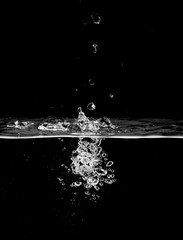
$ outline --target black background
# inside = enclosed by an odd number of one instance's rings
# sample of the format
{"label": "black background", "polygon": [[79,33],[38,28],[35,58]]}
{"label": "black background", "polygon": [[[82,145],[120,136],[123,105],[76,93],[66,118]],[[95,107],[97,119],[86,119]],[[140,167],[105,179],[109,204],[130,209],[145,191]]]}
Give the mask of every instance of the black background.
{"label": "black background", "polygon": [[[77,107],[82,106],[86,112],[88,103],[93,101],[97,108],[93,115],[104,115],[118,117],[128,116],[137,117],[182,117],[181,98],[181,51],[180,47],[181,37],[180,18],[178,6],[160,4],[155,2],[141,3],[127,3],[119,1],[65,1],[58,5],[50,4],[39,5],[27,4],[9,4],[3,8],[1,27],[1,73],[0,100],[1,116],[41,116],[45,115],[68,116],[77,117]],[[91,17],[92,12],[97,13],[101,18],[101,25],[93,24]],[[94,55],[92,47],[93,42],[99,45],[98,52]],[[91,77],[96,85],[90,86],[88,82]],[[111,92],[115,98],[108,97]]]}
{"label": "black background", "polygon": [[[100,197],[96,202],[85,198],[84,190],[83,186],[76,189],[69,186],[74,181],[79,180],[79,177],[66,171],[60,166],[63,164],[70,168],[72,151],[77,148],[77,139],[64,139],[61,141],[57,139],[47,139],[43,140],[37,139],[32,140],[1,140],[0,145],[1,149],[0,154],[0,174],[1,202],[0,208],[1,230],[1,235],[8,237],[25,237],[30,236],[49,237],[53,239],[66,239],[80,236],[83,240],[87,237],[122,237],[127,238],[132,237],[163,236],[175,236],[180,225],[178,222],[180,213],[181,194],[180,190],[181,178],[181,170],[179,161],[181,154],[182,144],[181,140],[175,139],[150,139],[132,140],[106,139],[101,145],[103,149],[108,155],[108,159],[114,162],[113,166],[116,182],[111,185],[105,184],[99,191],[95,191]],[[65,187],[59,182],[58,177],[62,179],[65,184]]]}

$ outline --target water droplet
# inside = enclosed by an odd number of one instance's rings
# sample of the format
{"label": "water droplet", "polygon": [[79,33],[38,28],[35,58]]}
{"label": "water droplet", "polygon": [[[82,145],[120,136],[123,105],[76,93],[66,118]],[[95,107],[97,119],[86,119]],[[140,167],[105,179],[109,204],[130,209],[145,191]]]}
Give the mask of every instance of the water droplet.
{"label": "water droplet", "polygon": [[94,54],[97,53],[98,47],[100,47],[96,44],[93,44],[92,47],[94,48],[93,52]]}
{"label": "water droplet", "polygon": [[89,83],[90,85],[94,85],[95,84],[93,80],[91,79],[89,79]]}
{"label": "water droplet", "polygon": [[96,108],[95,104],[92,102],[90,103],[89,103],[87,107],[89,111],[90,110],[95,110]]}
{"label": "water droplet", "polygon": [[94,12],[92,12],[91,17],[93,21],[94,24],[100,24],[101,20],[100,15],[99,17],[98,13]]}

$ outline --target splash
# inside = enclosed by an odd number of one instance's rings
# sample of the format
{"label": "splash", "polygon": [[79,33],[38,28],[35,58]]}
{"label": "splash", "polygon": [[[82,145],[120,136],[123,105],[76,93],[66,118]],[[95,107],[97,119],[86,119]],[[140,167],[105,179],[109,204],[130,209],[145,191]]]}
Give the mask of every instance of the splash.
{"label": "splash", "polygon": [[[97,195],[90,193],[94,188],[97,192],[104,184],[111,184],[116,181],[114,174],[111,174],[111,172],[114,173],[114,169],[108,168],[112,166],[113,162],[108,160],[107,155],[102,149],[101,144],[102,138],[94,138],[84,139],[81,137],[78,142],[78,148],[72,152],[71,162],[72,161],[70,166],[73,174],[77,175],[79,178],[79,180],[71,184],[72,187],[77,187],[82,186],[86,189],[85,194],[88,196],[92,195],[94,199]],[[82,131],[88,131],[97,132],[101,126],[105,127],[111,124],[110,120],[106,119],[105,118],[105,122],[102,122],[101,119],[94,121],[88,119],[85,115],[80,106],[78,109],[79,114],[78,117],[78,125]]]}
{"label": "splash", "polygon": [[7,127],[21,129],[25,129],[31,127],[33,124],[34,126],[34,123],[29,121],[20,121],[18,120],[13,123],[9,123],[8,122]]}
{"label": "splash", "polygon": [[84,112],[83,112],[81,107],[79,107],[78,110],[79,113],[77,123],[78,126],[82,132],[84,131],[88,133],[88,132],[95,133],[100,132],[98,131],[102,128],[110,128],[115,129],[118,127],[111,123],[110,119],[106,117],[100,118],[96,120],[89,120],[88,116],[87,118],[86,116]]}
{"label": "splash", "polygon": [[92,44],[93,49],[93,53],[96,54],[98,50],[99,46],[98,45],[94,43],[95,44]]}
{"label": "splash", "polygon": [[60,130],[63,131],[67,131],[69,130],[70,122],[66,121],[67,120],[62,121],[59,119],[55,119],[52,121],[45,122],[37,127],[39,128],[37,129],[42,130],[49,130],[56,131]]}

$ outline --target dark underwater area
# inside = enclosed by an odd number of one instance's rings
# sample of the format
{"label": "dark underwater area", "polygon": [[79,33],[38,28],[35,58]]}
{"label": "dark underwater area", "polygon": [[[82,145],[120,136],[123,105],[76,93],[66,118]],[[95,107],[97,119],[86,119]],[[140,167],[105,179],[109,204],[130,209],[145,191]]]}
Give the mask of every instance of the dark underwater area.
{"label": "dark underwater area", "polygon": [[[85,238],[89,236],[107,237],[108,236],[115,238],[119,236],[126,238],[131,237],[151,237],[162,236],[173,234],[178,225],[177,218],[179,214],[180,189],[179,188],[181,175],[180,170],[180,165],[182,153],[182,141],[178,139],[162,139],[136,140],[108,139],[102,140],[101,146],[108,155],[108,159],[114,162],[114,166],[116,182],[102,186],[98,193],[100,197],[96,200],[92,200],[86,197],[83,187],[75,189],[71,188],[70,184],[76,176],[72,173],[68,174],[61,166],[65,165],[70,169],[72,151],[77,148],[78,139],[66,139],[0,140],[0,174],[1,178],[0,182],[1,192],[1,234],[7,237],[23,237],[34,236],[68,239],[68,237],[80,237]],[[63,178],[64,185],[60,183],[58,178]]]}
{"label": "dark underwater area", "polygon": [[[29,119],[53,117],[58,118],[78,118],[77,108],[81,106],[87,117],[107,117],[117,119],[129,118],[138,131],[139,119],[147,119],[151,130],[157,127],[153,119],[171,119],[157,130],[165,132],[168,126],[170,131],[182,132],[182,80],[181,51],[182,41],[180,12],[182,8],[169,3],[162,4],[158,2],[136,3],[132,4],[120,1],[78,0],[74,1],[63,1],[58,6],[44,3],[40,5],[27,2],[22,4],[6,2],[2,4],[1,23],[0,119]],[[78,147],[77,139],[24,139],[16,140],[0,139],[0,206],[1,234],[4,238],[27,237],[48,237],[52,239],[75,237],[86,238],[92,237],[131,238],[142,238],[173,236],[178,232],[181,216],[180,212],[182,141],[178,139],[170,139],[164,139],[110,139],[102,140],[101,146],[108,154],[110,160],[114,162],[116,182],[111,185],[104,185],[99,191],[100,198],[96,202],[86,198],[82,187],[74,189],[69,185],[76,176],[66,171],[62,164],[69,168],[72,151]],[[101,25],[94,24],[91,18],[92,11],[101,17]],[[96,106],[96,111],[89,111],[86,106],[93,101]],[[95,55],[91,46],[98,43],[98,50]],[[65,186],[58,181],[61,176],[64,181]],[[94,85],[89,85],[89,79],[94,81]]]}

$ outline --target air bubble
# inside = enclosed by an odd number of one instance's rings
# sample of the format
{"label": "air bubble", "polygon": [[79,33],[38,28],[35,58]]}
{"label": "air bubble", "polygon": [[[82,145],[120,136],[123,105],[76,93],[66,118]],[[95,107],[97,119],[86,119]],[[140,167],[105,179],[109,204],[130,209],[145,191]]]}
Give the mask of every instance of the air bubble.
{"label": "air bubble", "polygon": [[89,111],[90,110],[95,110],[96,108],[95,104],[92,102],[90,103],[89,103],[87,107]]}
{"label": "air bubble", "polygon": [[98,186],[94,186],[95,190],[99,191],[98,190],[101,188]]}
{"label": "air bubble", "polygon": [[98,13],[94,12],[92,12],[91,17],[93,21],[94,24],[100,24],[101,20],[100,15],[99,17]]}
{"label": "air bubble", "polygon": [[112,166],[114,164],[113,161],[108,161],[106,165],[108,167]]}
{"label": "air bubble", "polygon": [[83,182],[75,181],[77,182],[73,182],[71,185],[71,187],[77,187],[81,185],[82,183]]}
{"label": "air bubble", "polygon": [[102,157],[104,158],[108,155],[106,153],[102,153]]}
{"label": "air bubble", "polygon": [[93,44],[92,47],[94,48],[93,53],[97,53],[98,47],[98,45],[97,44]]}
{"label": "air bubble", "polygon": [[93,80],[91,79],[89,79],[89,84],[92,86],[95,84]]}
{"label": "air bubble", "polygon": [[111,92],[109,95],[110,98],[113,98],[114,96]]}
{"label": "air bubble", "polygon": [[90,192],[89,191],[85,191],[86,196],[87,195],[90,195]]}

